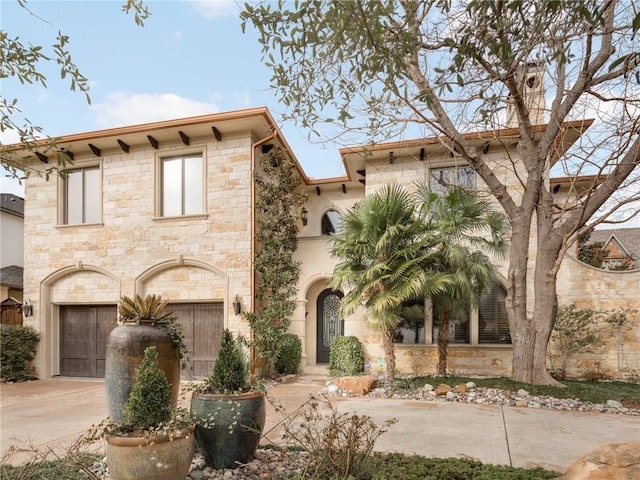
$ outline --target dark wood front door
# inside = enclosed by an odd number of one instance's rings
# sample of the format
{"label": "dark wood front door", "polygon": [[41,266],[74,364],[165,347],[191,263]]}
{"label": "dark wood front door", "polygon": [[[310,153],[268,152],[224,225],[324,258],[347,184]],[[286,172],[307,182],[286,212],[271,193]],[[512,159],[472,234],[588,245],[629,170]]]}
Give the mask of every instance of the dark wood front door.
{"label": "dark wood front door", "polygon": [[201,379],[207,377],[211,374],[217,356],[224,323],[223,303],[209,303],[207,304],[170,304],[169,308],[173,311],[182,328],[188,350],[188,357],[181,375],[182,379]]}
{"label": "dark wood front door", "polygon": [[319,294],[317,301],[317,354],[316,363],[329,363],[329,353],[331,344],[334,338],[344,334],[344,321],[340,316],[339,309],[341,300],[343,296],[342,292],[327,289]]}
{"label": "dark wood front door", "polygon": [[109,333],[117,324],[117,313],[115,305],[103,305],[101,306],[61,306],[60,311],[60,375],[79,377],[104,377],[104,372],[106,353],[106,343]]}

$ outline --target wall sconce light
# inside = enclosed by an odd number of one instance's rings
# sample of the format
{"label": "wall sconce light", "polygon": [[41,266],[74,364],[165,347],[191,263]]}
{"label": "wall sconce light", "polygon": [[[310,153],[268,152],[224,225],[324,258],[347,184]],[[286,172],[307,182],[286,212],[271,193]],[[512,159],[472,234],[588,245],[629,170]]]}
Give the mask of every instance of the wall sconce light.
{"label": "wall sconce light", "polygon": [[308,210],[304,207],[303,206],[300,213],[303,226],[307,226],[308,222]]}
{"label": "wall sconce light", "polygon": [[30,300],[27,300],[22,306],[22,312],[25,317],[29,317],[33,315],[33,308],[32,304]]}
{"label": "wall sconce light", "polygon": [[234,312],[236,316],[240,315],[241,311],[241,304],[239,296],[240,295],[236,295],[235,299],[233,302],[233,306]]}

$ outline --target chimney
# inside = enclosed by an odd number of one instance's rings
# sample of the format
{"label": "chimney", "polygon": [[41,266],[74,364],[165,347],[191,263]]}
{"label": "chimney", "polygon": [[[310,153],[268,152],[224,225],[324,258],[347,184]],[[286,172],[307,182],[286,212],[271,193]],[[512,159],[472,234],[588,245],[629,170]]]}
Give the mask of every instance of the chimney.
{"label": "chimney", "polygon": [[[528,62],[528,64],[518,72],[518,79],[524,98],[525,104],[529,111],[529,117],[532,125],[539,125],[545,122],[544,112],[545,108],[545,87],[544,83],[545,77],[545,70],[543,62],[539,61]],[[519,124],[515,105],[508,98],[506,112],[506,128],[517,128]]]}

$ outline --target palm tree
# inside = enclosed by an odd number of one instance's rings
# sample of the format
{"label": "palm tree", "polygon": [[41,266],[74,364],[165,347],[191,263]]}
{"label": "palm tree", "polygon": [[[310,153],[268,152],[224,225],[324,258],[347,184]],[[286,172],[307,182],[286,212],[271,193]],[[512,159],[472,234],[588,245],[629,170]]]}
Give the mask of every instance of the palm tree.
{"label": "palm tree", "polygon": [[505,239],[506,225],[505,216],[492,210],[489,202],[479,199],[476,194],[458,187],[449,188],[444,194],[435,193],[424,183],[419,183],[416,195],[420,206],[420,219],[425,225],[426,230],[439,237],[439,244],[437,250],[437,265],[429,265],[448,275],[450,281],[445,284],[445,289],[437,292],[431,296],[434,307],[434,315],[438,321],[438,375],[446,375],[449,337],[451,325],[468,319],[470,309],[478,303],[481,293],[489,288],[495,281],[493,265],[487,253],[503,255],[507,252]]}
{"label": "palm tree", "polygon": [[445,274],[424,267],[432,263],[431,257],[436,253],[432,238],[425,234],[422,223],[416,221],[417,213],[415,198],[404,187],[397,185],[388,185],[356,203],[343,219],[341,235],[333,239],[332,255],[340,259],[334,270],[331,286],[346,292],[341,304],[342,314],[351,315],[358,307],[364,306],[367,310],[369,324],[382,332],[382,341],[385,354],[385,375],[390,382],[394,380],[395,362],[393,335],[401,320],[396,311],[403,301],[426,295],[435,295],[443,291],[448,281]]}

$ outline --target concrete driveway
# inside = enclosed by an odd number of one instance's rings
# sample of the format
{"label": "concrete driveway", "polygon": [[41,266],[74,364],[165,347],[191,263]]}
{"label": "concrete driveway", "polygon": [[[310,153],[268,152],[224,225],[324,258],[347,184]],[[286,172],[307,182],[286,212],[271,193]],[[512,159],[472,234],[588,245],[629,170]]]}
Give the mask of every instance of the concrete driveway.
{"label": "concrete driveway", "polygon": [[[609,414],[553,411],[549,410],[442,402],[411,401],[353,397],[329,399],[339,412],[355,412],[369,416],[379,425],[393,416],[399,420],[376,443],[376,450],[439,457],[463,457],[477,459],[485,463],[503,464],[524,467],[538,466],[563,472],[573,460],[603,443],[616,442],[640,442],[640,417]],[[0,402],[1,450],[3,455],[13,445],[29,443],[40,449],[69,444],[84,430],[107,416],[103,380],[55,378],[22,383],[0,385]],[[277,412],[272,403],[268,403],[267,422],[263,443],[281,443],[283,430],[281,424],[285,415],[289,415],[308,402],[311,395],[317,394],[328,379],[327,375],[303,374],[273,387],[269,393],[283,409]],[[180,401],[188,406],[188,397]]]}

